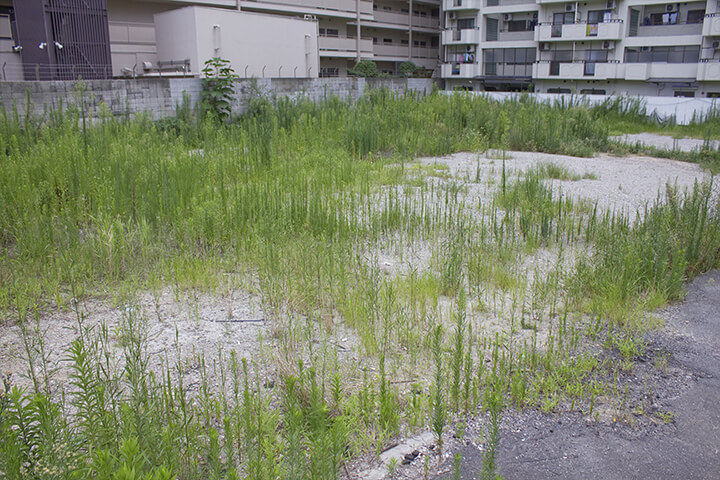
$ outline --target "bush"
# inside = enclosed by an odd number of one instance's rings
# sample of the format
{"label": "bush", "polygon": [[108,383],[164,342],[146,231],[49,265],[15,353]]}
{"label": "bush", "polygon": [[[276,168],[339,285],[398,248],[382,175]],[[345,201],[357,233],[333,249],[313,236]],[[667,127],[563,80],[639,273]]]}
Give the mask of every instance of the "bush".
{"label": "bush", "polygon": [[398,68],[398,72],[400,76],[407,77],[413,76],[416,70],[418,70],[418,66],[413,63],[414,62],[409,61],[405,61],[400,64]]}
{"label": "bush", "polygon": [[370,60],[359,60],[353,69],[349,69],[348,72],[349,74],[364,77],[377,77],[378,75],[377,65],[374,61]]}

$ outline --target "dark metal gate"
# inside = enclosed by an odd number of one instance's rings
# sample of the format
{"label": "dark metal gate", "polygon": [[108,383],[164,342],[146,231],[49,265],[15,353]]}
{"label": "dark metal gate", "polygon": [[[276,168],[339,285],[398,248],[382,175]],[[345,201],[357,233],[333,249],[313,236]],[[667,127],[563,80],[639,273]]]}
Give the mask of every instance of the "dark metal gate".
{"label": "dark metal gate", "polygon": [[48,36],[52,41],[54,48],[57,79],[75,79],[80,76],[84,79],[103,79],[108,78],[112,76],[106,0],[46,0],[45,9],[49,28]]}

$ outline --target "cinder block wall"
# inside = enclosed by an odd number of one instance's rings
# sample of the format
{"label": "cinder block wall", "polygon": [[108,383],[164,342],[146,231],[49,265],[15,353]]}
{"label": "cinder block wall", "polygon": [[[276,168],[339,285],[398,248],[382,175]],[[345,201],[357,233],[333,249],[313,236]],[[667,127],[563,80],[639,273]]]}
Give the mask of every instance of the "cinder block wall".
{"label": "cinder block wall", "polygon": [[[201,80],[194,78],[152,78],[148,79],[122,80],[26,82],[0,82],[0,106],[9,111],[16,108],[20,118],[24,118],[29,106],[33,115],[40,116],[48,110],[71,104],[79,106],[83,100],[89,118],[101,117],[104,104],[115,117],[132,116],[139,113],[145,113],[157,119],[173,116],[186,95],[192,105],[200,100]],[[232,110],[237,113],[244,112],[250,95],[283,96],[295,97],[304,94],[315,101],[333,95],[346,99],[355,100],[362,95],[366,87],[383,87],[400,92],[408,89],[429,93],[433,87],[432,79],[301,78],[282,79],[239,79],[236,84],[236,98]]]}

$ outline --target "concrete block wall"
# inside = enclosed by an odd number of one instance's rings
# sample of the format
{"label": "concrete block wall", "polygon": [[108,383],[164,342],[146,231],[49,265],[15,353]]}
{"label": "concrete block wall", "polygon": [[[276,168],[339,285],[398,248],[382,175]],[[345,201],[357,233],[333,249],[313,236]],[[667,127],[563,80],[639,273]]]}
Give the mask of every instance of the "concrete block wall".
{"label": "concrete block wall", "polygon": [[[20,117],[24,118],[29,98],[33,115],[40,116],[47,110],[70,104],[77,105],[83,98],[88,116],[96,118],[101,115],[104,104],[115,117],[132,116],[139,113],[145,113],[157,119],[173,116],[177,106],[181,105],[186,95],[192,106],[200,101],[202,84],[199,78],[147,78],[131,80],[106,80],[78,82],[70,81],[30,82],[0,82],[0,108],[10,109],[17,108]],[[266,96],[296,96],[304,95],[316,101],[334,95],[344,99],[355,100],[361,96],[367,87],[384,87],[397,92],[408,89],[429,93],[433,87],[432,79],[378,79],[350,78],[281,78],[277,79],[241,79],[236,81],[236,96],[232,111],[239,114],[245,110],[248,96],[259,93]]]}

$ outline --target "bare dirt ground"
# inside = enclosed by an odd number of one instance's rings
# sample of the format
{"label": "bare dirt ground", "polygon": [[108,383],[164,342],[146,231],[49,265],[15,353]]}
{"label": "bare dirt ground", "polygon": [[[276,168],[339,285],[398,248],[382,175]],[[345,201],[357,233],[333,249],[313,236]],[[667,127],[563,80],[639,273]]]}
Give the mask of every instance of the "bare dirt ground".
{"label": "bare dirt ground", "polygon": [[[720,271],[698,278],[690,285],[686,301],[660,312],[666,326],[649,336],[644,360],[622,380],[628,387],[627,401],[643,409],[637,416],[618,418],[609,410],[597,418],[573,412],[546,415],[536,411],[504,411],[499,450],[499,471],[506,479],[547,478],[720,478],[720,353]],[[133,305],[113,305],[109,299],[95,299],[81,304],[85,327],[107,326],[119,359],[122,355],[121,334],[123,319],[128,315],[142,316],[154,369],[165,363],[185,365],[190,389],[201,381],[196,363],[199,354],[216,357],[218,352],[236,351],[239,358],[262,359],[271,347],[271,327],[264,317],[259,298],[239,288],[222,295],[201,294],[190,299],[166,289],[155,294],[143,293]],[[509,179],[538,164],[550,162],[561,165],[585,179],[553,182],[555,193],[597,202],[599,208],[621,211],[632,217],[650,202],[662,196],[667,183],[683,189],[710,177],[696,165],[641,156],[621,157],[602,155],[589,158],[507,151],[505,163]],[[393,457],[399,464],[393,478],[424,478],[426,458],[428,477],[451,478],[452,455],[462,453],[462,479],[476,478],[481,469],[487,418],[480,414],[467,420],[463,435],[452,436],[458,429],[450,427],[443,457],[439,459],[430,433],[412,436],[383,453],[380,460],[362,460],[349,468],[350,478],[386,478]],[[79,325],[74,311],[45,311],[39,320],[36,338],[41,339],[49,367],[53,369],[51,390],[56,391],[68,380],[66,348],[77,337]],[[500,179],[502,160],[497,154],[484,155],[462,153],[441,158],[421,159],[424,164],[445,163],[456,181],[481,178],[481,182],[467,182],[468,198],[490,199]],[[8,321],[0,323],[0,371],[12,373],[13,383],[30,388],[31,382],[27,375],[27,355],[19,328]],[[386,269],[398,270],[391,257],[378,259]],[[412,262],[427,264],[427,251]],[[215,376],[210,365],[209,380]]]}

